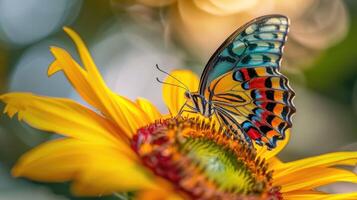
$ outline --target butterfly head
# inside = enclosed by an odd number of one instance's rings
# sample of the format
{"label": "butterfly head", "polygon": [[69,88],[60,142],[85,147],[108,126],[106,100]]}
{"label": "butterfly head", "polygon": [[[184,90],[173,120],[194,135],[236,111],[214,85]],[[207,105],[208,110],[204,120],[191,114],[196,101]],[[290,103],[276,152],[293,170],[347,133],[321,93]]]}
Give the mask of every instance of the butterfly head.
{"label": "butterfly head", "polygon": [[191,101],[198,103],[198,102],[202,102],[204,99],[204,97],[197,92],[191,92],[188,90],[186,90],[184,94],[185,97],[188,102]]}
{"label": "butterfly head", "polygon": [[192,99],[192,93],[190,91],[186,90],[184,94],[185,98],[188,100]]}
{"label": "butterfly head", "polygon": [[202,97],[203,96],[196,92],[191,92],[188,90],[186,90],[184,94],[184,95],[187,100],[191,100],[195,101],[197,99],[201,99]]}
{"label": "butterfly head", "polygon": [[[185,90],[184,96],[185,96],[187,101],[185,105],[189,105],[194,111],[202,114],[203,115],[208,117],[212,115],[213,111],[213,110],[210,103],[206,100],[204,96],[197,92],[190,92],[190,88],[177,78],[173,76],[167,72],[163,70],[157,65],[156,64],[156,68],[163,73],[167,75],[171,78],[172,82],[166,82],[162,81],[158,78],[155,79],[160,83],[180,88]],[[176,82],[176,83],[173,82],[177,81]]]}
{"label": "butterfly head", "polygon": [[203,115],[203,116],[210,117],[213,113],[213,109],[210,102],[202,95],[197,92],[194,92],[186,91],[184,95],[185,95],[187,102],[185,102],[189,105],[191,105],[191,107],[194,111],[199,113]]}

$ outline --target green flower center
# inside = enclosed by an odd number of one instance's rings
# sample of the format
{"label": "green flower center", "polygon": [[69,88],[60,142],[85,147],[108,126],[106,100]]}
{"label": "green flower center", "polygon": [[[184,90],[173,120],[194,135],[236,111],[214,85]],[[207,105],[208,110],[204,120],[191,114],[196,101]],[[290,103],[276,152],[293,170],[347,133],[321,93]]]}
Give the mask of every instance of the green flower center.
{"label": "green flower center", "polygon": [[186,155],[189,158],[194,162],[196,162],[200,168],[202,168],[207,177],[215,182],[221,190],[225,191],[229,191],[240,194],[259,193],[264,189],[264,184],[256,181],[254,175],[250,169],[246,164],[244,160],[239,159],[231,150],[220,145],[209,139],[203,138],[187,138],[186,142],[181,146],[182,150]]}

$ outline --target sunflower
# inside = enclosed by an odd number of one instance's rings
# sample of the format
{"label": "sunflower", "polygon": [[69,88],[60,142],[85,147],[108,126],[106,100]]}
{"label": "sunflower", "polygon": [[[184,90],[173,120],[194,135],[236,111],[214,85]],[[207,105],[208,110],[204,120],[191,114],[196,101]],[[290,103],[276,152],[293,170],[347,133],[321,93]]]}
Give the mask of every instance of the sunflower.
{"label": "sunflower", "polygon": [[[350,171],[335,167],[343,165],[351,166],[357,164],[357,152],[337,152],[290,162],[282,162],[276,156],[288,142],[288,138],[278,144],[278,147],[271,151],[259,147],[255,150],[246,146],[244,142],[232,140],[225,136],[223,128],[219,128],[214,121],[196,116],[176,117],[177,113],[184,101],[183,91],[179,88],[168,85],[163,85],[163,96],[170,113],[163,115],[146,99],[138,98],[135,102],[111,91],[104,83],[85,45],[79,36],[69,28],[64,28],[76,44],[83,66],[82,68],[70,55],[67,51],[58,47],[50,47],[55,59],[47,71],[49,76],[57,72],[62,71],[82,98],[89,104],[90,108],[81,105],[70,99],[39,96],[29,93],[9,93],[1,95],[0,99],[6,104],[4,112],[11,117],[17,115],[18,120],[23,121],[35,128],[61,135],[62,137],[41,144],[23,155],[12,169],[13,177],[25,177],[36,181],[51,182],[61,182],[72,181],[72,191],[75,195],[88,196],[110,195],[114,194],[136,199],[304,199],[357,199],[357,193],[337,194],[328,194],[315,189],[321,186],[336,182],[357,182],[357,176]],[[171,74],[185,83],[192,90],[198,87],[198,78],[189,70],[176,70]],[[166,82],[173,82],[173,78],[168,78]]]}

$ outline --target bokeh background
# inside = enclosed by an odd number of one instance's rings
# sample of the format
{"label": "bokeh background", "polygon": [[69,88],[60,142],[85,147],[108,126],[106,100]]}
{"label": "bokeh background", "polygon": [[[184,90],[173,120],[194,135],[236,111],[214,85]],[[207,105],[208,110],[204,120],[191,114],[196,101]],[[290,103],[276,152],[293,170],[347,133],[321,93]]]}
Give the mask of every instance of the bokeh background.
{"label": "bokeh background", "polygon": [[[63,25],[72,27],[84,38],[107,84],[115,91],[133,99],[139,96],[146,97],[155,103],[161,111],[166,112],[161,96],[161,85],[155,81],[155,77],[164,77],[154,67],[156,63],[168,71],[179,68],[190,69],[200,74],[208,58],[225,38],[239,26],[255,17],[265,14],[278,13],[288,15],[291,20],[291,28],[283,59],[282,72],[288,76],[296,93],[295,103],[297,108],[290,143],[280,156],[285,161],[337,150],[357,150],[357,100],[357,1],[351,0],[308,0],[294,1],[272,0],[108,0],[26,0],[0,0],[0,93],[11,91],[25,91],[43,95],[66,97],[85,103],[78,97],[61,73],[49,78],[45,75],[47,68],[53,59],[49,52],[49,46],[60,46],[69,50],[76,56],[74,46],[62,30]],[[0,200],[15,200],[19,199],[42,200],[90,199],[91,198],[77,198],[70,195],[68,184],[46,184],[11,178],[9,170],[22,153],[40,143],[55,138],[51,134],[38,131],[1,114],[0,119]],[[115,195],[108,197],[98,197],[93,199],[122,199]]]}

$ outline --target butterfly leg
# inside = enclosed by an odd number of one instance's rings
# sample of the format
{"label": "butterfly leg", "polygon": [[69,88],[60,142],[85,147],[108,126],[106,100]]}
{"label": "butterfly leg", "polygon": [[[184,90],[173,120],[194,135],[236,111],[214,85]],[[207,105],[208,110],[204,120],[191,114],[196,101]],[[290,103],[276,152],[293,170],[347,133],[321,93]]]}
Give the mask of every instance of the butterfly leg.
{"label": "butterfly leg", "polygon": [[[197,113],[197,110],[193,107],[188,104],[187,105],[187,100],[182,107],[180,109],[176,117],[179,116],[181,116],[184,112],[193,113]],[[184,108],[189,108],[187,109]]]}
{"label": "butterfly leg", "polygon": [[182,113],[193,113],[193,114],[197,113],[197,112],[190,110],[183,110]]}
{"label": "butterfly leg", "polygon": [[[176,114],[176,118],[180,117],[184,114],[182,113],[197,113],[197,111],[195,111],[194,107],[191,106],[186,103],[188,102],[185,102],[185,103],[180,109],[177,115]],[[184,109],[187,108],[189,109]]]}
{"label": "butterfly leg", "polygon": [[182,112],[183,114],[184,109],[187,105],[187,100],[180,109],[176,117],[181,116]]}

